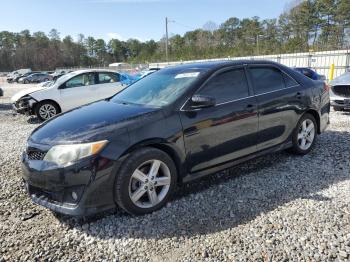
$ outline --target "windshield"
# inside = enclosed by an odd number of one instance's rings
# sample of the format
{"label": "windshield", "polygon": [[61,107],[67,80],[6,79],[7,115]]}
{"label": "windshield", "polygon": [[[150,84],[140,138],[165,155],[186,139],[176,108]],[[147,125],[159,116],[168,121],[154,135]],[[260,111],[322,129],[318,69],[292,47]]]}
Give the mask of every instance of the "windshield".
{"label": "windshield", "polygon": [[113,97],[111,101],[116,102],[120,102],[150,106],[155,107],[161,107],[170,104],[183,94],[193,82],[197,80],[200,75],[204,72],[204,69],[189,69],[180,71],[175,69],[166,69],[154,73],[138,81],[125,89]]}

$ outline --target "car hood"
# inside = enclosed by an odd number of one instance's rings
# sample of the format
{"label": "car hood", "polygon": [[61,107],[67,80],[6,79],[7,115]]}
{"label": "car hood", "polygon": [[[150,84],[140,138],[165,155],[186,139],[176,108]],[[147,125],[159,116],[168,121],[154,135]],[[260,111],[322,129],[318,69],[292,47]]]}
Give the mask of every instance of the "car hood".
{"label": "car hood", "polygon": [[43,90],[44,89],[48,87],[38,86],[37,86],[35,87],[30,88],[20,91],[11,97],[11,101],[14,102],[19,101],[17,100],[24,96],[27,95],[28,95],[37,91]]}
{"label": "car hood", "polygon": [[48,121],[33,131],[32,135],[30,136],[29,141],[40,144],[49,145],[80,143],[104,140],[110,140],[117,139],[119,135],[126,133],[130,129],[139,127],[153,119],[159,119],[162,115],[161,110],[157,108],[152,108],[128,104],[121,104],[105,100],[102,100],[70,111],[60,115]]}
{"label": "car hood", "polygon": [[350,85],[350,72],[347,72],[342,75],[338,77],[331,81],[330,80],[330,84],[331,86],[340,85]]}

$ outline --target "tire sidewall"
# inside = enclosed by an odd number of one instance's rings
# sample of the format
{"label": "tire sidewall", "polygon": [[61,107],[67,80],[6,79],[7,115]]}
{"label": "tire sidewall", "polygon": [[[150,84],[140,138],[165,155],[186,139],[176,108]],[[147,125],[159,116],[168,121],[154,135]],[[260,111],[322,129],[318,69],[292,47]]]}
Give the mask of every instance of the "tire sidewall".
{"label": "tire sidewall", "polygon": [[[315,119],[311,114],[307,113],[301,117],[293,133],[292,141],[293,143],[293,148],[296,153],[303,155],[308,154],[313,148],[316,142],[317,138],[317,131],[318,127],[317,123]],[[312,144],[308,149],[304,150],[299,147],[298,139],[298,135],[299,129],[301,125],[306,119],[308,119],[312,121],[314,125],[315,129],[315,135]]]}
{"label": "tire sidewall", "polygon": [[[114,188],[114,197],[117,205],[124,209],[127,213],[134,215],[142,215],[153,212],[159,209],[164,206],[169,199],[173,192],[176,186],[177,180],[177,171],[174,163],[170,157],[164,152],[160,150],[155,148],[148,147],[146,148],[140,149],[132,153],[131,153],[129,157],[125,159],[116,175],[115,183]],[[165,163],[168,167],[170,171],[171,177],[171,181],[169,190],[167,194],[164,199],[155,206],[150,208],[141,208],[135,205],[132,201],[129,196],[129,185],[131,177],[134,171],[143,163],[152,159],[156,159],[161,161]]]}
{"label": "tire sidewall", "polygon": [[53,106],[54,107],[55,107],[56,112],[55,117],[58,113],[59,115],[59,110],[58,106],[54,103],[48,101],[46,102],[45,101],[38,103],[35,107],[35,114],[38,118],[39,120],[44,121],[48,120],[50,119],[45,119],[40,116],[39,111],[42,106],[48,104]]}

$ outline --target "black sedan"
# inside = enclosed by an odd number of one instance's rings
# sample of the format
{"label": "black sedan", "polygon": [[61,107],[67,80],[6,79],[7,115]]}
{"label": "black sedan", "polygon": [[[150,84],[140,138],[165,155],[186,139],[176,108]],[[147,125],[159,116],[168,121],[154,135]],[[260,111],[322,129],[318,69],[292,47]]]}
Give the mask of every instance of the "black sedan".
{"label": "black sedan", "polygon": [[111,98],[78,108],[47,121],[33,132],[28,140],[27,146],[22,158],[23,176],[29,194],[34,202],[60,213],[72,215],[88,215],[120,206],[129,213],[138,215],[152,212],[164,206],[177,185],[232,166],[261,155],[286,149],[296,154],[307,154],[314,146],[317,135],[325,130],[329,122],[330,100],[327,86],[322,82],[313,81],[289,68],[276,63],[265,61],[237,61],[233,62],[217,62],[183,65],[160,70],[133,84]]}

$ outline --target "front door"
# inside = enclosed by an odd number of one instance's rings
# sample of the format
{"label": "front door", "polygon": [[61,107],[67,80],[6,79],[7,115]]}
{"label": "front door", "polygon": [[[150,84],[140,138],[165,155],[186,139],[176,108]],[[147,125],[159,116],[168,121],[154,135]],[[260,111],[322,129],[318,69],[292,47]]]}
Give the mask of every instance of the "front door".
{"label": "front door", "polygon": [[185,145],[188,157],[187,161],[189,172],[196,172],[209,167],[225,163],[231,160],[254,152],[256,148],[258,125],[257,109],[255,97],[251,96],[251,91],[248,85],[244,67],[239,68],[235,67],[230,69],[218,72],[206,82],[202,88],[195,94],[216,99],[216,105],[208,108],[191,109],[189,101],[180,112],[181,121],[183,125]]}
{"label": "front door", "polygon": [[96,97],[96,93],[93,92],[93,86],[95,85],[96,81],[95,73],[83,73],[72,78],[60,86],[60,91],[59,104],[61,105],[63,112],[92,102],[98,100]]}

